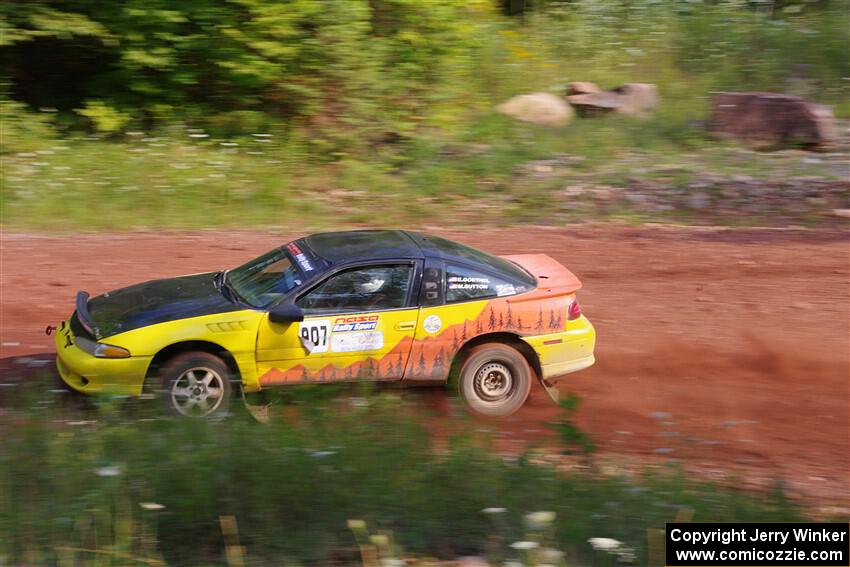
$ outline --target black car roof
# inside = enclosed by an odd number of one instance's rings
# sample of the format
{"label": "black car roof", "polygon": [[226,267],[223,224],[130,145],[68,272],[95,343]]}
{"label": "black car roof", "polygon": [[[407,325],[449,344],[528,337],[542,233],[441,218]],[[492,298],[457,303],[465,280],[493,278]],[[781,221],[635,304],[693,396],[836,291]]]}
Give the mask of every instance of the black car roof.
{"label": "black car roof", "polygon": [[312,253],[333,264],[343,262],[402,258],[417,259],[432,257],[502,274],[512,279],[534,285],[534,278],[523,269],[506,260],[440,237],[431,236],[415,232],[396,230],[357,230],[350,231],[319,233],[306,237],[302,240]]}
{"label": "black car roof", "polygon": [[357,230],[351,231],[319,233],[303,238],[309,249],[315,254],[332,263],[347,261],[393,258],[424,258],[423,252],[420,247],[406,232],[398,230]]}

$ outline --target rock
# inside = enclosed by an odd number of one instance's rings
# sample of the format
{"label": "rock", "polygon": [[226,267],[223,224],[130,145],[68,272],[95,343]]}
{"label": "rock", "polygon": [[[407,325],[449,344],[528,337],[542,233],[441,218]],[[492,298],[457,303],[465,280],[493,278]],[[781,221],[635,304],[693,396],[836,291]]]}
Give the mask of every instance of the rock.
{"label": "rock", "polygon": [[702,192],[697,192],[699,193],[694,193],[688,196],[687,201],[687,207],[694,209],[703,209],[707,207],[711,204],[711,200],[710,195]]}
{"label": "rock", "polygon": [[567,93],[567,100],[576,110],[581,115],[597,115],[611,112],[621,114],[639,116],[648,115],[657,106],[659,99],[658,89],[655,84],[641,83],[628,83],[616,88],[606,91],[601,91],[592,83],[570,83]]}
{"label": "rock", "polygon": [[567,87],[567,96],[583,94],[593,94],[603,92],[595,83],[589,82],[570,82]]}
{"label": "rock", "polygon": [[566,125],[572,118],[574,113],[570,106],[560,97],[549,93],[533,93],[516,96],[498,106],[497,111],[522,121],[554,127]]}
{"label": "rock", "polygon": [[822,149],[830,147],[836,142],[835,121],[830,107],[809,102],[801,98],[782,94],[753,92],[733,93],[720,92],[713,96],[709,130],[719,137],[744,143],[755,149],[775,149],[800,146],[810,149]]}
{"label": "rock", "polygon": [[844,218],[850,218],[850,209],[835,209],[832,211],[834,215]]}

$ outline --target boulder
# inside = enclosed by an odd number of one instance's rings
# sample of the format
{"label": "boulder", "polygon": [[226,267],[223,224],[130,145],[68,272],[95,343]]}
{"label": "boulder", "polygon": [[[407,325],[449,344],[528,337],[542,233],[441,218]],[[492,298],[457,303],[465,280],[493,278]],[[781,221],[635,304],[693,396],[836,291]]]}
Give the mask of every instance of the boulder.
{"label": "boulder", "polygon": [[595,115],[609,113],[614,113],[638,116],[648,115],[657,106],[659,99],[658,89],[655,84],[641,83],[628,83],[616,88],[605,91],[600,90],[595,84],[584,82],[569,83],[566,99],[573,106],[580,115]]}
{"label": "boulder", "polygon": [[602,92],[602,89],[592,82],[572,82],[568,84],[567,91],[567,96],[583,94],[593,94]]}
{"label": "boulder", "polygon": [[570,106],[561,97],[548,93],[532,93],[513,97],[497,107],[499,112],[522,121],[554,127],[566,125],[572,118],[574,113]]}
{"label": "boulder", "polygon": [[801,147],[809,149],[824,149],[834,144],[836,140],[835,120],[830,107],[806,101],[800,97],[773,93],[745,92],[740,93],[720,92],[713,95],[709,128],[717,137],[741,142],[755,149],[776,149],[792,147]]}

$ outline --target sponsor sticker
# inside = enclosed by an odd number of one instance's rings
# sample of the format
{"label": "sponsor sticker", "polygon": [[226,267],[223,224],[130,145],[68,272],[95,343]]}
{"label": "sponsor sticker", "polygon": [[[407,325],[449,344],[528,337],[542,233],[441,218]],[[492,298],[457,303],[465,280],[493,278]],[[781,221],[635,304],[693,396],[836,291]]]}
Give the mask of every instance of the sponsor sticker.
{"label": "sponsor sticker", "polygon": [[378,331],[366,331],[367,332],[333,334],[331,338],[331,349],[335,352],[353,352],[379,350],[384,347],[384,337],[382,332]]}
{"label": "sponsor sticker", "polygon": [[515,285],[507,283],[509,284],[497,284],[496,286],[497,296],[514,295],[516,292]]}
{"label": "sponsor sticker", "polygon": [[300,266],[303,271],[307,272],[314,270],[309,260],[297,244],[293,243],[287,244],[287,248],[296,260]]}
{"label": "sponsor sticker", "polygon": [[439,316],[433,314],[426,317],[423,324],[423,327],[425,331],[431,334],[437,333],[442,327],[442,322]]}
{"label": "sponsor sticker", "polygon": [[448,289],[477,290],[486,290],[490,288],[490,279],[482,277],[460,276],[450,276],[448,279]]}
{"label": "sponsor sticker", "polygon": [[334,320],[334,325],[332,330],[334,333],[343,332],[355,332],[376,330],[380,315],[369,315],[367,316],[357,316],[339,317]]}

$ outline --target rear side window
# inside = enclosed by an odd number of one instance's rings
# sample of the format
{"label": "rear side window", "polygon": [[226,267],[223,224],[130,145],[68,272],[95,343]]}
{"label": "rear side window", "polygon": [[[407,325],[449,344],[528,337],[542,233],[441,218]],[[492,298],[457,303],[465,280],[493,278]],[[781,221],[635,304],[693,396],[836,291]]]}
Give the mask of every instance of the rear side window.
{"label": "rear side window", "polygon": [[480,272],[476,270],[459,265],[447,264],[446,269],[446,302],[449,303],[511,295],[527,290],[526,286],[518,286],[504,279]]}
{"label": "rear side window", "polygon": [[449,240],[434,236],[428,236],[427,240],[441,251],[458,259],[468,260],[486,267],[502,275],[506,278],[527,286],[527,290],[533,288],[536,284],[534,277],[523,269],[509,260],[495,256],[474,248]]}

